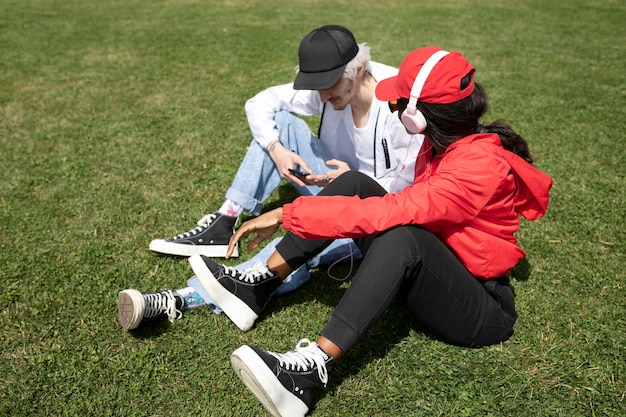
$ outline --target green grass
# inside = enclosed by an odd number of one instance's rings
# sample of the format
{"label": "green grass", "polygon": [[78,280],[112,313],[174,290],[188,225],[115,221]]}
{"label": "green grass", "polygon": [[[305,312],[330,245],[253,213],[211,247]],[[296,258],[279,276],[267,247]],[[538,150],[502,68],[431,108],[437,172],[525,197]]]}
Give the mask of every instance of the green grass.
{"label": "green grass", "polygon": [[[146,249],[151,239],[176,234],[219,205],[250,139],[243,109],[244,100],[269,85],[292,81],[300,38],[319,25],[338,22],[351,28],[359,41],[369,42],[374,60],[397,65],[412,48],[432,44],[462,51],[478,69],[477,78],[490,93],[491,109],[486,121],[503,117],[529,141],[540,168],[555,178],[548,216],[535,223],[523,222],[518,238],[528,253],[530,276],[519,275],[514,284],[520,316],[512,338],[501,345],[472,350],[445,345],[420,330],[400,307],[393,307],[335,369],[328,390],[319,393],[315,416],[618,416],[626,414],[625,166],[626,4],[620,0],[421,1],[417,2],[344,1],[84,0],[0,0],[0,416],[208,416],[265,415],[263,409],[233,373],[227,357],[244,342],[280,352],[292,348],[300,337],[314,338],[348,284],[335,284],[321,271],[300,291],[276,300],[253,330],[242,334],[225,318],[200,309],[173,324],[159,322],[131,334],[122,330],[116,320],[116,292],[131,287],[146,291],[184,286],[192,271],[184,260],[157,256]],[[286,186],[269,199],[272,206],[294,196]]]}

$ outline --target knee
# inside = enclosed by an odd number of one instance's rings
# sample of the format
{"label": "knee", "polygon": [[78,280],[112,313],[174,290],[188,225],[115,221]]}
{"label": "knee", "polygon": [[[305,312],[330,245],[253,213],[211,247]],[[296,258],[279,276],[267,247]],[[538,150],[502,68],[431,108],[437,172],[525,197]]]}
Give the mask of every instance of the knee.
{"label": "knee", "polygon": [[351,170],[346,172],[345,172],[332,181],[333,183],[338,182],[342,184],[357,184],[365,178],[369,178],[368,176],[358,171]]}
{"label": "knee", "polygon": [[369,181],[373,181],[370,177],[357,171],[347,171],[336,178],[319,193],[319,195],[334,195],[353,196],[357,195],[364,197],[362,194],[362,183]]}
{"label": "knee", "polygon": [[406,225],[393,228],[382,233],[376,238],[376,244],[383,247],[392,248],[395,257],[407,257],[422,259],[427,256],[429,251],[431,252],[443,246],[442,242],[434,235],[430,232],[422,227],[411,225]]}
{"label": "knee", "polygon": [[384,240],[408,242],[414,240],[420,241],[428,238],[433,235],[425,229],[419,226],[411,225],[404,225],[395,227],[386,231],[381,234],[381,238]]}
{"label": "knee", "polygon": [[306,127],[306,122],[292,113],[286,110],[278,110],[274,115],[274,122],[276,126],[279,131],[285,128],[290,125],[295,126],[300,126],[304,124]]}
{"label": "knee", "polygon": [[276,125],[281,125],[285,123],[289,120],[292,115],[292,114],[285,110],[278,110],[274,115],[274,121]]}
{"label": "knee", "polygon": [[393,258],[395,261],[419,258],[420,254],[419,235],[426,230],[413,226],[399,226],[373,236],[369,239],[364,237],[365,241],[370,240],[369,244],[366,243],[364,248],[370,256],[372,252],[381,252],[389,254],[393,253]]}

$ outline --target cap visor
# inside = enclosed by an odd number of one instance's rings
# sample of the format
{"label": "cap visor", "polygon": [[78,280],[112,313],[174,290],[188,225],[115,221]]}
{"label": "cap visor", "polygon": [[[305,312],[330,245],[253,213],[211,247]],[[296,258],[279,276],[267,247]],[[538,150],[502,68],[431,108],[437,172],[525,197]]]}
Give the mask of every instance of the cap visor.
{"label": "cap visor", "polygon": [[397,76],[395,76],[379,81],[376,87],[375,92],[377,99],[384,101],[389,101],[397,99],[402,96],[396,91],[396,86]]}
{"label": "cap visor", "polygon": [[294,82],[294,89],[299,90],[322,90],[327,89],[335,85],[339,81],[344,71],[345,65],[330,71],[310,73],[299,71]]}

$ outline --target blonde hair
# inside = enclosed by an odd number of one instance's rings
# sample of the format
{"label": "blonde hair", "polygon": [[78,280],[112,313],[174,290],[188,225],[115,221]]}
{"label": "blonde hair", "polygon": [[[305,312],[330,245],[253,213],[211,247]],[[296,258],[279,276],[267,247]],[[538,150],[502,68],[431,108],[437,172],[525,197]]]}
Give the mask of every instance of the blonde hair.
{"label": "blonde hair", "polygon": [[342,76],[353,81],[357,74],[360,67],[362,67],[366,70],[371,59],[370,48],[366,43],[358,44],[359,50],[357,54],[347,65]]}

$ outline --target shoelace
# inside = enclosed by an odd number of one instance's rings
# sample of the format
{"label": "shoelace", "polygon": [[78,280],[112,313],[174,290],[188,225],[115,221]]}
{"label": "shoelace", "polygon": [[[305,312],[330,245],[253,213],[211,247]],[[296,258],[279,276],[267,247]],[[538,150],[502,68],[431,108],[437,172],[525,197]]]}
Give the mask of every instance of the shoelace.
{"label": "shoelace", "polygon": [[156,293],[148,294],[144,294],[146,301],[146,310],[144,313],[144,318],[150,318],[158,316],[162,314],[166,314],[171,322],[182,318],[182,312],[176,308],[176,299],[171,290]]}
{"label": "shoelace", "polygon": [[210,226],[214,219],[218,216],[214,213],[205,216],[197,222],[198,226],[190,231],[177,235],[173,239],[187,238],[191,236],[194,236],[201,232]]}
{"label": "shoelace", "polygon": [[253,266],[243,271],[243,272],[233,267],[230,267],[223,265],[224,269],[224,273],[229,275],[235,279],[253,284],[271,275],[271,272],[263,262],[259,261]]}
{"label": "shoelace", "polygon": [[212,213],[207,215],[206,215],[197,222],[198,227],[199,226],[203,226],[208,227],[217,216],[216,213]]}
{"label": "shoelace", "polygon": [[318,347],[317,343],[312,342],[308,339],[301,339],[296,346],[295,350],[282,354],[278,354],[271,352],[267,352],[276,358],[281,366],[288,370],[299,371],[305,371],[312,367],[316,367],[321,382],[326,386],[328,379],[328,372],[326,366],[326,357],[322,350]]}

